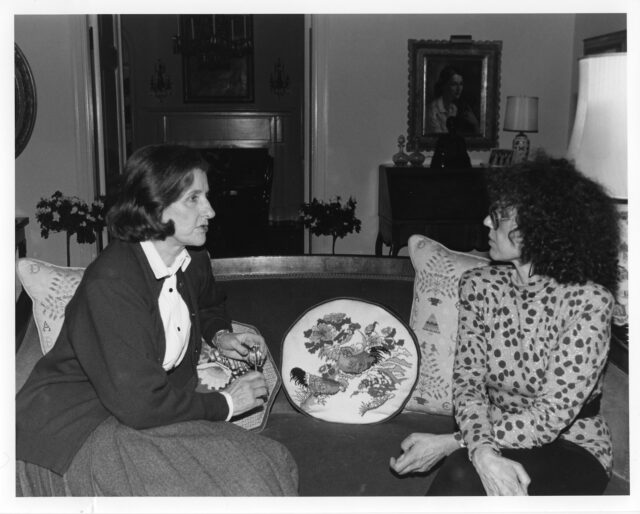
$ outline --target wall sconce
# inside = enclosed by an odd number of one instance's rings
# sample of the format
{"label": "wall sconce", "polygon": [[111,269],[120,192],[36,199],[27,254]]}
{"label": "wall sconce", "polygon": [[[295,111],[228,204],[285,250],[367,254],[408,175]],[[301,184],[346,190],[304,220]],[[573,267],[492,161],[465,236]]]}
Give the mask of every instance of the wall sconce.
{"label": "wall sconce", "polygon": [[529,139],[524,132],[538,132],[538,97],[518,96],[508,96],[505,115],[504,130],[518,132],[513,141],[513,148],[514,152],[513,159],[514,163],[525,161],[528,159],[530,144]]}
{"label": "wall sconce", "polygon": [[150,94],[161,102],[168,96],[172,95],[172,82],[161,59],[158,60],[154,68],[154,72],[151,77],[150,82]]}
{"label": "wall sconce", "polygon": [[272,92],[278,96],[281,96],[288,93],[289,89],[290,77],[286,73],[280,59],[278,59],[274,66],[274,69],[270,77],[270,84]]}

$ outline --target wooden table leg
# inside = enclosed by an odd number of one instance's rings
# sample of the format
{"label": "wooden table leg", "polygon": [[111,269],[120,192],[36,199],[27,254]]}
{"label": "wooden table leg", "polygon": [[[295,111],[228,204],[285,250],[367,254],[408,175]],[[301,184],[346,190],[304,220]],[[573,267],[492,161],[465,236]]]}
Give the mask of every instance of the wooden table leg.
{"label": "wooden table leg", "polygon": [[382,256],[382,247],[383,243],[382,236],[381,232],[378,232],[375,245],[375,255],[378,256]]}

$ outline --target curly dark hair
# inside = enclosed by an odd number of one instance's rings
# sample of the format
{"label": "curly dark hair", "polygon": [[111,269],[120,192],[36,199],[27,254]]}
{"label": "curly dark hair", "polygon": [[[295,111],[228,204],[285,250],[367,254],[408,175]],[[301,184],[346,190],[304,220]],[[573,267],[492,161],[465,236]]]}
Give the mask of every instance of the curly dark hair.
{"label": "curly dark hair", "polygon": [[551,277],[563,284],[593,281],[616,293],[618,280],[619,219],[615,204],[601,185],[583,175],[567,159],[556,159],[540,153],[532,160],[491,173],[488,186],[490,200],[495,208],[515,208],[517,228],[522,238],[521,258],[524,263],[531,263],[535,273]]}
{"label": "curly dark hair", "polygon": [[207,173],[209,164],[198,150],[187,146],[162,144],[143,147],[132,153],[125,166],[124,180],[116,202],[107,214],[107,224],[110,232],[114,237],[130,242],[137,242],[154,239],[163,240],[175,232],[173,221],[163,223],[161,219],[163,210],[177,200],[180,196],[193,182],[193,169],[200,169]]}

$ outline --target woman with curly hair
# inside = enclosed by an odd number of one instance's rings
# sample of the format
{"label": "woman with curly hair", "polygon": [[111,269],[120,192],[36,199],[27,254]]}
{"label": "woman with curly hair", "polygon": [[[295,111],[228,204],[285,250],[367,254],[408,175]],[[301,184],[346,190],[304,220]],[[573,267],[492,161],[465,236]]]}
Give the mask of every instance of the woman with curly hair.
{"label": "woman with curly hair", "polygon": [[495,264],[465,272],[459,283],[460,312],[453,378],[453,404],[459,432],[452,434],[410,434],[401,444],[403,453],[389,464],[398,473],[424,472],[447,456],[429,488],[428,495],[569,495],[602,494],[607,484],[612,470],[612,444],[609,429],[599,409],[609,344],[611,319],[617,280],[617,254],[619,238],[616,208],[601,186],[578,172],[569,161],[540,156],[535,160],[493,174],[489,187],[492,207],[484,222],[489,229],[490,255]]}

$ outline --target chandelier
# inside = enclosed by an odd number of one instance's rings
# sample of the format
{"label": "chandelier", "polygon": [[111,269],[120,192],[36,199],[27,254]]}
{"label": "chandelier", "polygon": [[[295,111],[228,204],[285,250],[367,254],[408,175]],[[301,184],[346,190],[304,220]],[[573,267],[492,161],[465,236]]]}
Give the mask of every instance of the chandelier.
{"label": "chandelier", "polygon": [[174,53],[179,53],[184,56],[197,57],[203,62],[217,62],[245,56],[253,51],[252,22],[252,15],[179,15],[179,33],[172,37],[174,44]]}

